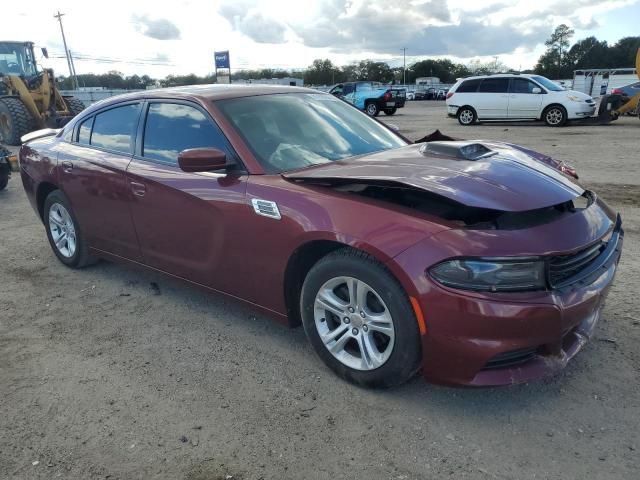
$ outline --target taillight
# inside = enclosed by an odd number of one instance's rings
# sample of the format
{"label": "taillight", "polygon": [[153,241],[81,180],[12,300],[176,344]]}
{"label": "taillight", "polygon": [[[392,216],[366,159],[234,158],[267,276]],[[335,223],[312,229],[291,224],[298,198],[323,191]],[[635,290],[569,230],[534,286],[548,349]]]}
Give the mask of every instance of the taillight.
{"label": "taillight", "polygon": [[611,92],[611,94],[618,95],[622,95],[624,91],[619,88],[614,88]]}
{"label": "taillight", "polygon": [[391,100],[392,96],[390,92],[386,92],[383,97],[384,102],[385,101],[387,101]]}
{"label": "taillight", "polygon": [[446,99],[447,99],[451,98],[454,94],[454,92],[448,92],[446,95]]}

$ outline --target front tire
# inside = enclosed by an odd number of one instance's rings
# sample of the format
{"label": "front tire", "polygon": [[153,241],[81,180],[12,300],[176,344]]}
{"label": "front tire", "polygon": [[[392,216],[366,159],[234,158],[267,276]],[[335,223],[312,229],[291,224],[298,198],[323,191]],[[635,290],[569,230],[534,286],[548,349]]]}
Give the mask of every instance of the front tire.
{"label": "front tire", "polygon": [[365,107],[365,111],[369,116],[373,117],[377,117],[379,113],[380,110],[376,102],[368,102]]}
{"label": "front tire", "polygon": [[395,114],[397,110],[398,109],[394,107],[394,108],[385,109],[384,112],[387,116],[390,116]]}
{"label": "front tire", "polygon": [[75,215],[66,196],[59,190],[55,190],[47,196],[44,206],[44,222],[49,242],[54,253],[62,263],[71,268],[81,268],[96,262],[96,259],[89,255],[87,246]]}
{"label": "front tire", "polygon": [[543,115],[543,120],[547,126],[555,127],[559,127],[564,126],[567,122],[567,118],[568,116],[565,108],[559,105],[551,105],[544,110]]}
{"label": "front tire", "polygon": [[468,106],[464,106],[459,109],[457,113],[457,118],[459,123],[464,126],[468,126],[474,124],[477,120],[477,115],[474,109]]}
{"label": "front tire", "polygon": [[364,252],[346,248],[329,254],[316,263],[309,272],[303,285],[300,304],[302,321],[308,338],[318,356],[340,377],[353,383],[369,387],[389,387],[401,384],[410,379],[419,369],[421,356],[420,337],[417,321],[407,295],[398,282],[385,267]]}
{"label": "front tire", "polygon": [[33,122],[31,115],[22,101],[18,98],[7,97],[0,99],[0,140],[7,144],[16,146],[21,144],[21,137],[32,130]]}

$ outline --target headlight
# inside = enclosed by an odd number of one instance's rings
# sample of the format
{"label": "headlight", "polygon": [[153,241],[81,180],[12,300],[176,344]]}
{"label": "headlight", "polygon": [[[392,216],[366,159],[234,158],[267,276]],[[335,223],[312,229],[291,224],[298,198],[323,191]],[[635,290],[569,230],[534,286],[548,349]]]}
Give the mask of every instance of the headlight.
{"label": "headlight", "polygon": [[572,101],[579,102],[581,102],[585,100],[585,99],[575,95],[567,95],[567,98]]}
{"label": "headlight", "polygon": [[510,291],[539,290],[546,288],[545,271],[544,261],[534,260],[502,259],[498,260],[486,259],[479,260],[471,259],[458,259],[443,262],[433,267],[429,271],[432,277],[440,283],[447,286],[463,289],[481,291]]}

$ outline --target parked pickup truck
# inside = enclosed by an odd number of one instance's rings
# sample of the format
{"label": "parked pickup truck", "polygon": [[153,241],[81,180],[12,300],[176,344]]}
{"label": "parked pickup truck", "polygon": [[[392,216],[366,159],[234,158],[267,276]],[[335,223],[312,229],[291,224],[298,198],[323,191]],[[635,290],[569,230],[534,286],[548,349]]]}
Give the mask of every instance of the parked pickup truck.
{"label": "parked pickup truck", "polygon": [[382,111],[387,115],[392,115],[396,112],[398,108],[403,108],[406,100],[406,89],[388,87],[377,82],[359,81],[357,82],[348,82],[336,85],[330,90],[330,93],[350,103],[374,117]]}

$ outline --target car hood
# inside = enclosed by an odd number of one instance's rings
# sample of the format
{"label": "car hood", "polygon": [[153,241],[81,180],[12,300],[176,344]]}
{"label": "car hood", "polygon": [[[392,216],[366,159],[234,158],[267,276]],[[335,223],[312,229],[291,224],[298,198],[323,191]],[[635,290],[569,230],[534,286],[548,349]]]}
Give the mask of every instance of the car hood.
{"label": "car hood", "polygon": [[574,90],[567,90],[564,92],[558,92],[560,93],[564,93],[568,96],[570,95],[576,97],[586,100],[593,98],[592,97],[582,92]]}
{"label": "car hood", "polygon": [[[415,144],[400,148],[314,166],[306,169],[284,173],[283,177],[290,180],[317,183],[353,183],[392,184],[414,188],[432,193],[467,206],[510,212],[528,211],[560,204],[574,199],[584,193],[583,189],[558,171],[544,164],[527,153],[503,143],[477,140],[460,142],[431,142],[427,144]],[[492,152],[474,160],[461,159],[456,156],[430,152],[426,145],[436,146],[444,143],[448,149],[462,147],[466,145],[481,144]]]}

